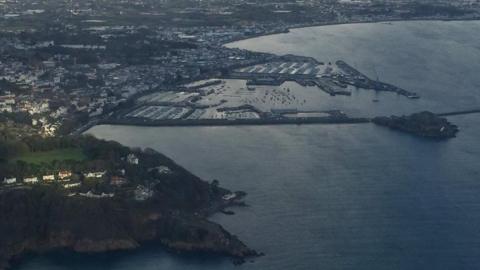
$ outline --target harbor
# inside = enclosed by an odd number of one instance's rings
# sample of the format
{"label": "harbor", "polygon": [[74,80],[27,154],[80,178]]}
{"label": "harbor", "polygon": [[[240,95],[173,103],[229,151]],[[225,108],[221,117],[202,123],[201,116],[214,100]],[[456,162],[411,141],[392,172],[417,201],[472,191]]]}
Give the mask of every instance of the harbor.
{"label": "harbor", "polygon": [[[375,93],[384,93],[388,96],[393,95],[407,97],[404,102],[420,98],[417,94],[396,86],[371,79],[343,61],[323,63],[309,58],[288,56],[284,61],[276,61],[236,69],[221,79],[214,78],[181,85],[175,89],[153,92],[137,98],[131,108],[95,122],[98,124],[128,125],[147,126],[221,126],[244,125],[281,125],[370,123],[374,117],[385,114],[380,112],[370,116],[350,114],[331,106],[323,106],[316,101],[327,99],[335,100],[340,98],[354,102],[359,93],[373,92],[364,90],[375,90]],[[475,113],[480,113],[480,109],[470,109],[435,114],[440,117]],[[373,106],[386,98],[376,95],[371,100]],[[357,94],[352,98],[352,93]],[[420,107],[417,111],[423,111]]]}
{"label": "harbor", "polygon": [[[149,93],[134,99],[134,105],[103,120],[103,123],[163,126],[228,125],[245,125],[333,123],[367,122],[367,116],[348,113],[342,110],[344,104],[352,103],[364,102],[364,96],[375,93],[370,102],[376,103],[381,102],[376,93],[387,93],[384,98],[393,98],[392,94],[408,97],[403,103],[418,97],[415,93],[398,87],[369,78],[343,61],[331,62],[321,62],[311,58],[286,55],[267,62],[233,69],[219,78],[214,78],[192,82]],[[342,104],[342,106],[322,105],[326,101]]]}
{"label": "harbor", "polygon": [[229,73],[225,78],[242,79],[247,80],[247,85],[267,85],[278,86],[287,81],[293,81],[303,86],[315,85],[321,90],[333,96],[338,95],[351,95],[351,91],[347,90],[348,86],[352,86],[358,89],[372,90],[377,91],[392,92],[411,99],[417,99],[421,97],[418,94],[393,85],[388,83],[382,82],[377,78],[376,80],[370,78],[350,65],[343,61],[339,60],[334,63],[330,62],[326,63],[317,61],[309,58],[297,58],[293,56],[286,56],[284,61],[276,61],[237,69]]}

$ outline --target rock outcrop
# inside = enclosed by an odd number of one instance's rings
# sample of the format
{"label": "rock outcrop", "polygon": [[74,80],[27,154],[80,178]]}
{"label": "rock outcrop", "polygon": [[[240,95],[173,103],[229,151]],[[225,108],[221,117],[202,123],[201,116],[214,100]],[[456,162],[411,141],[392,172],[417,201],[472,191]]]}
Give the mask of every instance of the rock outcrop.
{"label": "rock outcrop", "polygon": [[376,124],[389,127],[389,128],[406,132],[422,137],[438,139],[445,139],[455,137],[458,131],[458,127],[452,124],[446,119],[438,116],[431,112],[423,111],[425,112],[416,113],[409,116],[403,116],[399,117],[395,116],[387,117],[377,117],[371,120]]}

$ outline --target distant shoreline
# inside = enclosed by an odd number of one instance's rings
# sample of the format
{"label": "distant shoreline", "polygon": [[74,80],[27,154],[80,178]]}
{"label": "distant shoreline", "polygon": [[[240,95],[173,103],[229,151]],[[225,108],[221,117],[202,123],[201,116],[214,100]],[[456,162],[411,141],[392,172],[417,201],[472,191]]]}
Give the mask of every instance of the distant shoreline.
{"label": "distant shoreline", "polygon": [[362,20],[346,22],[324,22],[305,25],[286,27],[288,28],[268,33],[256,34],[248,37],[234,38],[232,40],[222,44],[222,46],[226,46],[230,44],[251,39],[282,34],[287,34],[294,30],[308,28],[327,26],[344,25],[365,24],[382,23],[405,22],[415,22],[422,21],[429,22],[427,21],[450,22],[455,21],[459,22],[464,21],[480,21],[480,17],[475,18],[449,18],[451,19],[443,18],[427,18],[405,19],[399,19],[377,20],[370,20],[362,21]]}

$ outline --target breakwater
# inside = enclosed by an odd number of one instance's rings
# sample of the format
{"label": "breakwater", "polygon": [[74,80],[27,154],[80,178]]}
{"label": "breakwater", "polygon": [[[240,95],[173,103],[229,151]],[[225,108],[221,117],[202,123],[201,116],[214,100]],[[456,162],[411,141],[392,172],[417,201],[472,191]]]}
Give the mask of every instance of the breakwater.
{"label": "breakwater", "polygon": [[418,94],[387,83],[381,82],[377,80],[372,80],[362,73],[345,62],[340,60],[336,62],[337,66],[349,75],[348,77],[339,76],[337,79],[342,83],[352,85],[359,88],[369,89],[373,89],[377,91],[381,91],[394,92],[412,99],[417,99],[421,97]]}
{"label": "breakwater", "polygon": [[469,114],[480,113],[480,109],[470,109],[472,110],[467,110],[457,111],[442,113],[438,113],[435,115],[442,116],[449,116],[462,115]]}
{"label": "breakwater", "polygon": [[178,120],[174,119],[162,120],[152,120],[130,119],[107,119],[99,122],[99,124],[122,125],[147,126],[225,126],[248,125],[289,125],[296,124],[294,125],[311,124],[346,124],[369,123],[371,119],[364,118],[338,117],[316,117],[294,118],[278,118],[256,119],[235,119],[231,120],[227,119],[188,119]]}

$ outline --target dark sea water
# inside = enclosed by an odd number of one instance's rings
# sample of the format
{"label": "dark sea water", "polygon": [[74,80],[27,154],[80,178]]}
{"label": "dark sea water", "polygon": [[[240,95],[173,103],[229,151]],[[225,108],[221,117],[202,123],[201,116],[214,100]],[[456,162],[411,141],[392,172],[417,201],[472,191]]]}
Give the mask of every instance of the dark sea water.
{"label": "dark sea water", "polygon": [[[429,141],[368,124],[354,125],[328,125],[158,128],[115,126],[96,126],[88,132],[102,138],[116,140],[126,145],[155,148],[206,180],[217,179],[227,188],[247,191],[250,207],[237,209],[234,216],[217,215],[212,218],[257,250],[265,252],[266,256],[237,267],[225,259],[171,254],[159,247],[149,247],[133,252],[88,256],[65,253],[30,257],[15,268],[23,270],[109,269],[116,270],[139,269],[151,270],[216,269],[358,269],[363,270],[384,269],[480,269],[480,115],[450,117],[461,129],[457,138],[447,141]],[[254,50],[309,55],[321,60],[345,59],[365,73],[372,74],[372,64],[382,80],[417,91],[423,98],[412,106],[401,99],[387,98],[382,112],[410,112],[424,107],[444,111],[480,106],[480,22],[397,22],[392,24],[361,24],[299,29],[291,33],[238,42],[232,45]],[[366,111],[377,112],[370,102],[363,105]],[[333,102],[323,106],[340,107],[346,105]]]}

